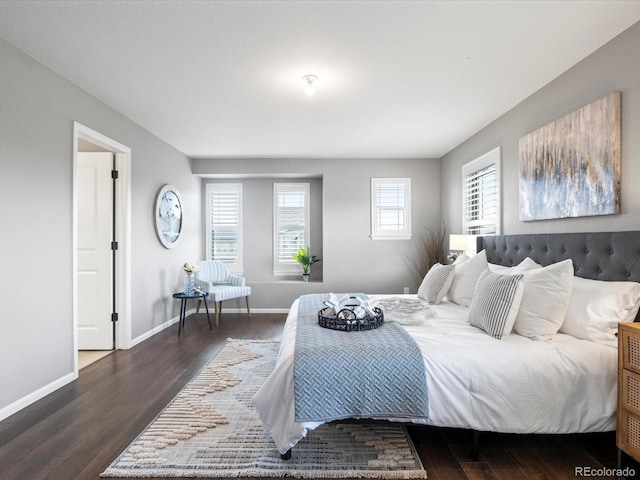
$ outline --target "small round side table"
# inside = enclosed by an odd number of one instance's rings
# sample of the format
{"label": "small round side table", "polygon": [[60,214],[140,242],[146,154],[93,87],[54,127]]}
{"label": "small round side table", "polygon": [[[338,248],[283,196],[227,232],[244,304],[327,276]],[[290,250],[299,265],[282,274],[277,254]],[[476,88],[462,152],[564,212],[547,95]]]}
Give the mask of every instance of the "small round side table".
{"label": "small round side table", "polygon": [[184,327],[186,314],[186,308],[187,300],[194,299],[203,300],[205,306],[207,317],[208,322],[211,330],[212,330],[212,325],[210,320],[208,307],[206,298],[208,295],[208,293],[196,293],[189,295],[183,292],[173,293],[173,298],[180,299],[181,301],[180,309],[179,330],[179,335],[180,337],[181,331]]}

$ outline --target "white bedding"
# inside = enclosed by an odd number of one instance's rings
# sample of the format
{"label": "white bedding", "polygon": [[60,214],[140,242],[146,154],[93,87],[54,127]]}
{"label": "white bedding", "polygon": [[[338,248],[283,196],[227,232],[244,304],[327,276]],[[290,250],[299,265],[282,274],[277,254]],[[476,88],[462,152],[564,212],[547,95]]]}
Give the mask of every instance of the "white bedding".
{"label": "white bedding", "polygon": [[[465,322],[468,308],[445,302],[439,305],[430,305],[434,317],[427,318],[418,325],[405,325],[406,329],[416,341],[422,352],[425,363],[429,396],[429,420],[416,422],[430,425],[509,433],[566,433],[595,432],[615,430],[617,349],[559,333],[547,341],[535,341],[513,333],[499,341]],[[320,423],[296,423],[294,419],[293,360],[296,333],[297,299],[293,304],[284,327],[278,360],[274,371],[253,399],[265,429],[269,432],[280,452],[285,453]],[[358,336],[357,331],[344,334]]]}

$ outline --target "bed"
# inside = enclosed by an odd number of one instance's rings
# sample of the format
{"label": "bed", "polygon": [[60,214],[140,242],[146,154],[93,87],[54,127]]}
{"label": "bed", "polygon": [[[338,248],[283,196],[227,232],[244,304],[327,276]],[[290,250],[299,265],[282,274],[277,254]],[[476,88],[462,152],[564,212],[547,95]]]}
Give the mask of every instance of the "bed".
{"label": "bed", "polygon": [[[406,421],[418,424],[469,429],[475,432],[532,433],[583,433],[615,430],[617,353],[609,324],[606,340],[600,341],[600,331],[584,334],[559,332],[537,339],[513,332],[498,339],[468,322],[469,310],[476,308],[473,304],[465,306],[447,300],[429,306],[430,314],[416,324],[403,326],[419,347],[424,362],[429,408],[428,418],[383,418],[392,421]],[[538,264],[539,272],[549,270],[569,260],[575,276],[586,280],[575,280],[574,292],[581,291],[584,297],[570,300],[577,302],[574,308],[589,308],[593,279],[599,290],[619,285],[625,289],[624,321],[635,320],[640,301],[640,232],[600,232],[586,233],[514,235],[477,238],[477,251],[484,255],[492,270],[505,274],[505,267],[513,269],[529,262]],[[279,355],[274,371],[253,399],[261,419],[284,459],[301,439],[324,422],[320,421],[296,422],[294,392],[294,356],[299,298],[293,304],[284,327]],[[604,316],[615,302],[606,299]],[[588,282],[586,291],[577,287]],[[341,333],[358,336],[361,332]],[[452,284],[449,296],[454,297]],[[389,296],[375,296],[383,300]]]}

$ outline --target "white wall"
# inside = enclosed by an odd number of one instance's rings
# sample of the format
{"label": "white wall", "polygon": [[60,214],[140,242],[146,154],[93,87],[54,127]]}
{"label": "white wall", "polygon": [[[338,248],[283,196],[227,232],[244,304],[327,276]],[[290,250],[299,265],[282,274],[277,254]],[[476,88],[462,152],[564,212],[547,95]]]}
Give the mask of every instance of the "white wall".
{"label": "white wall", "polygon": [[[74,365],[72,307],[72,194],[73,125],[76,121],[132,149],[131,189],[132,275],[132,338],[136,338],[176,316],[179,309],[169,296],[182,282],[181,265],[189,259],[197,258],[202,251],[201,204],[201,181],[191,175],[189,159],[175,149],[6,42],[0,39],[0,203],[2,207],[2,233],[0,237],[0,328],[0,419],[13,411],[18,404],[32,401],[48,389],[72,378]],[[156,192],[164,183],[172,183],[182,191],[186,214],[184,240],[174,251],[165,250],[156,239],[152,213]]]}
{"label": "white wall", "polygon": [[[300,282],[257,281],[247,278],[252,287],[251,306],[258,308],[288,308],[295,298],[303,293],[332,292],[401,293],[404,286],[409,286],[415,294],[419,282],[413,273],[408,259],[414,256],[419,235],[423,233],[425,227],[436,228],[440,225],[440,210],[439,161],[434,159],[194,159],[191,164],[195,175],[234,175],[253,176],[321,175],[323,180],[323,242],[322,255],[323,281],[304,284]],[[412,181],[412,222],[414,238],[410,240],[387,240],[375,241],[370,239],[370,177],[410,177]],[[271,242],[271,229],[265,233],[265,242]]]}
{"label": "white wall", "polygon": [[[640,190],[636,187],[640,179],[640,71],[640,64],[637,60],[640,43],[640,23],[637,23],[488,126],[443,157],[441,163],[442,194],[441,199],[443,218],[447,220],[453,232],[461,230],[461,165],[498,146],[502,146],[502,182],[503,234],[587,231],[640,230]],[[614,91],[621,91],[621,215],[614,215],[526,222],[519,222],[519,162],[518,139],[546,124]]]}

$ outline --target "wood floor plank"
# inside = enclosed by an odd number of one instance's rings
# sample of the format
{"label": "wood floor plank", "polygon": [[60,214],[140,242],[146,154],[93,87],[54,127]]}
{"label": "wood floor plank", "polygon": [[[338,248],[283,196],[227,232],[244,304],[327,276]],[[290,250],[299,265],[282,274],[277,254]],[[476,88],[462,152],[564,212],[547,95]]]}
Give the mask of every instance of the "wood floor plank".
{"label": "wood floor plank", "polygon": [[548,435],[542,435],[538,436],[530,436],[528,444],[528,448],[539,458],[541,462],[550,467],[556,479],[563,480],[575,479],[575,467],[581,464],[581,460],[574,457],[568,457],[562,454],[563,450],[563,442],[559,440],[566,437],[562,435],[556,437]]}
{"label": "wood floor plank", "polygon": [[514,435],[511,442],[504,447],[506,452],[511,456],[516,464],[523,470],[527,478],[531,480],[556,480],[557,478],[553,471],[552,466],[548,465],[532,452],[529,446],[528,437],[524,436],[516,436]]}
{"label": "wood floor plank", "polygon": [[499,480],[496,474],[488,464],[484,462],[476,461],[478,462],[461,462],[460,465],[465,475],[466,479],[471,480]]}
{"label": "wood floor plank", "polygon": [[505,448],[505,443],[510,443],[508,437],[485,433],[482,435],[481,444],[480,459],[489,466],[499,480],[529,480],[529,476],[512,457]]}
{"label": "wood floor plank", "polygon": [[439,478],[449,480],[463,480],[467,478],[453,454],[449,446],[445,441],[442,432],[449,429],[438,429],[431,427],[421,427],[419,430],[422,441],[422,451],[427,454],[423,463],[428,463],[433,466],[433,470],[427,472],[428,475],[432,474],[436,474]]}
{"label": "wood floor plank", "polygon": [[428,473],[428,480],[447,480],[440,476],[438,471],[433,464],[432,464],[428,454],[427,447],[423,445],[416,445],[416,451],[421,460],[423,467]]}

